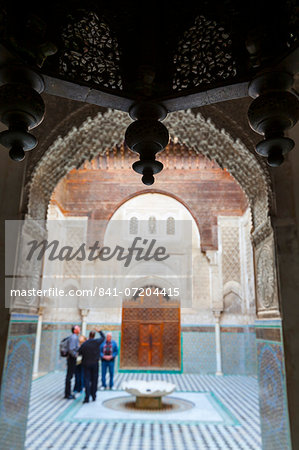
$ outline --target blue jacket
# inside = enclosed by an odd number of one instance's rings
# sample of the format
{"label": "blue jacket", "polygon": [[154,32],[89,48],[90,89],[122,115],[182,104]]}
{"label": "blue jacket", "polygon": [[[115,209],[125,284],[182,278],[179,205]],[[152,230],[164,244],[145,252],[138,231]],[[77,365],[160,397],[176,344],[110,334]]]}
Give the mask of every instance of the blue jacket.
{"label": "blue jacket", "polygon": [[[113,340],[111,340],[112,348],[112,360],[116,359],[115,358],[118,354],[118,348],[116,342]],[[106,340],[101,344],[100,349],[100,353],[101,359],[105,361],[105,359],[103,359],[104,353],[104,347],[106,343]]]}

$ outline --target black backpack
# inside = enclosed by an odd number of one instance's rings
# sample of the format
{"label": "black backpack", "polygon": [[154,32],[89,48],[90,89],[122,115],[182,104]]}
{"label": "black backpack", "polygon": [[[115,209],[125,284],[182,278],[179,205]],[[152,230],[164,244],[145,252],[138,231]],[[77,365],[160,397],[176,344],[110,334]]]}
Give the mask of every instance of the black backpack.
{"label": "black backpack", "polygon": [[60,350],[60,356],[63,357],[67,357],[69,353],[69,340],[70,336],[67,337],[61,340],[59,348]]}

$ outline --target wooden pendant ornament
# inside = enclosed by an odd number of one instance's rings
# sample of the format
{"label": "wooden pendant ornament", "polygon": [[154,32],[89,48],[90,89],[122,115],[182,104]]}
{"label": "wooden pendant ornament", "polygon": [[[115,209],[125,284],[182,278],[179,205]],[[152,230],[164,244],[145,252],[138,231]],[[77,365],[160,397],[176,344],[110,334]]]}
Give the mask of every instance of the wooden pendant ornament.
{"label": "wooden pendant ornament", "polygon": [[140,160],[135,162],[132,167],[135,172],[142,174],[142,182],[146,185],[152,185],[154,182],[154,174],[159,173],[163,168],[163,164],[156,160],[156,154],[164,149],[168,143],[169,139],[168,129],[160,121],[166,117],[167,113],[166,109],[161,105],[149,103],[142,103],[131,106],[129,113],[131,118],[135,120],[127,129],[125,135],[125,142],[131,150],[140,154]]}
{"label": "wooden pendant ornament", "polygon": [[249,95],[255,99],[251,104],[248,111],[248,117],[251,128],[258,133],[264,135],[265,139],[256,145],[256,153],[267,158],[267,163],[272,167],[278,167],[284,161],[284,157],[294,146],[294,140],[284,136],[284,132],[295,125],[299,117],[299,99],[291,89],[293,82],[293,77],[289,74],[285,72],[266,72],[254,79],[249,86]]}
{"label": "wooden pendant ornament", "polygon": [[34,148],[37,144],[37,139],[28,131],[40,124],[44,118],[45,106],[42,98],[40,94],[44,88],[44,84],[41,77],[31,70],[21,66],[4,67],[0,71],[0,81],[2,85],[0,88],[0,119],[9,129],[0,133],[0,144],[10,149],[9,154],[10,158],[16,161],[22,161],[25,156],[25,152]]}

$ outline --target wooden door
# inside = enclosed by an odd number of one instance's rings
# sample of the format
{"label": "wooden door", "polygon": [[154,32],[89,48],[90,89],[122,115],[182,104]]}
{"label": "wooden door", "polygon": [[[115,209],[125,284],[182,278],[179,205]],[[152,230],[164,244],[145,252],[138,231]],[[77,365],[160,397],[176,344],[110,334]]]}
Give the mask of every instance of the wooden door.
{"label": "wooden door", "polygon": [[143,367],[149,367],[153,366],[157,367],[161,367],[163,362],[163,351],[162,346],[163,328],[163,324],[157,324],[141,323],[139,326],[139,350],[138,354],[139,358],[139,365]]}

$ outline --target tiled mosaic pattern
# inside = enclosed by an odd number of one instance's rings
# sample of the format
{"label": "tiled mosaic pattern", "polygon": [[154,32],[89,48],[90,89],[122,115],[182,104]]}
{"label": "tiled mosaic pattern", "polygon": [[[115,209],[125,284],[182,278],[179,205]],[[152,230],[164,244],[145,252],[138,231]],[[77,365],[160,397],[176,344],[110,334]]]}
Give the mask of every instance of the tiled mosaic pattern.
{"label": "tiled mosaic pattern", "polygon": [[183,332],[183,373],[211,374],[215,374],[216,370],[216,361],[215,336],[214,332],[200,332],[193,331],[189,332]]}
{"label": "tiled mosaic pattern", "polygon": [[256,352],[256,341],[255,334],[249,331],[245,326],[242,333],[232,332],[225,332],[221,333],[222,366],[223,374],[254,375],[257,373]]}
{"label": "tiled mosaic pattern", "polygon": [[[291,449],[288,420],[288,416],[285,385],[285,378],[283,348],[281,342],[277,342],[262,340],[257,340],[258,370],[260,393],[260,407],[262,418],[261,425],[262,429],[263,447],[266,450],[281,449]],[[269,334],[266,328],[264,330],[260,328],[258,333],[261,337]]]}
{"label": "tiled mosaic pattern", "polygon": [[47,330],[43,329],[41,337],[40,355],[39,362],[39,373],[47,372],[55,370],[64,370],[65,366],[65,358],[61,358],[59,354],[59,344],[62,339],[67,336],[71,334],[69,326],[65,329],[53,330]]}
{"label": "tiled mosaic pattern", "polygon": [[[176,383],[178,391],[212,392],[231,413],[235,416],[240,425],[189,424],[167,423],[144,421],[142,415],[140,420],[119,422],[111,420],[72,422],[57,420],[70,406],[70,401],[62,399],[65,373],[52,373],[33,382],[28,425],[26,445],[26,450],[45,449],[65,449],[146,450],[196,450],[203,449],[258,450],[262,448],[261,443],[258,402],[258,391],[257,380],[253,377],[231,376],[223,377],[175,374],[117,374],[115,386],[118,390],[122,382],[131,378],[138,379],[161,379]],[[98,397],[102,394],[100,390]]]}
{"label": "tiled mosaic pattern", "polygon": [[7,348],[5,364],[1,389],[0,418],[0,444],[1,450],[10,449],[18,449],[23,448],[23,443],[25,438],[26,426],[30,392],[35,341],[36,322],[33,318],[32,322],[18,323],[24,335],[20,335],[20,329],[11,321],[10,326],[10,330]]}
{"label": "tiled mosaic pattern", "polygon": [[[248,327],[230,327],[231,331],[221,331],[222,370],[224,374],[252,375],[256,375],[257,371],[256,354],[256,342],[255,333]],[[199,331],[190,331],[190,328],[188,332],[183,332],[183,373],[214,374],[216,370],[215,345],[215,336],[214,331],[207,332]]]}
{"label": "tiled mosaic pattern", "polygon": [[257,352],[256,337],[254,332],[250,332],[245,327],[244,336],[244,347],[245,369],[245,373],[243,374],[250,375],[257,375]]}

